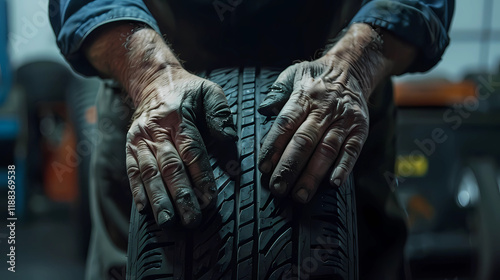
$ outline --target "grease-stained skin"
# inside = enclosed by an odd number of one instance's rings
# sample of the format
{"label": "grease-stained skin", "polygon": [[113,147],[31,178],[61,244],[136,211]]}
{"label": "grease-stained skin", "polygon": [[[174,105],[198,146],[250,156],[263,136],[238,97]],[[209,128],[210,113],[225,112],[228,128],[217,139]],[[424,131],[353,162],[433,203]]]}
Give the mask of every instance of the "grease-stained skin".
{"label": "grease-stained skin", "polygon": [[369,121],[367,98],[371,92],[377,78],[386,73],[388,65],[381,52],[382,43],[372,29],[352,28],[332,50],[317,60],[295,64],[283,71],[271,88],[271,92],[260,106],[259,113],[266,115],[274,115],[279,112],[275,122],[263,144],[259,158],[259,168],[262,173],[270,175],[269,188],[275,194],[281,196],[287,195],[291,191],[292,197],[299,202],[306,203],[314,196],[321,181],[326,177],[333,186],[338,187],[345,181],[353,168],[368,135]]}
{"label": "grease-stained skin", "polygon": [[[135,104],[136,109],[127,137],[126,153],[128,174],[133,197],[139,211],[151,208],[159,225],[166,226],[177,220],[177,214],[185,227],[196,227],[200,222],[203,208],[213,205],[217,192],[212,172],[203,138],[234,142],[237,137],[226,98],[220,86],[187,72],[158,33],[146,27],[116,23],[105,26],[84,46],[88,59],[101,75],[113,77],[119,81]],[[354,165],[368,134],[368,118],[367,99],[378,81],[389,75],[404,72],[415,56],[415,48],[399,41],[389,33],[384,33],[384,42],[380,37],[381,31],[375,31],[369,24],[352,24],[339,41],[319,59],[290,66],[278,78],[271,91],[258,110],[265,115],[279,114],[263,144],[259,158],[259,169],[270,178],[270,189],[274,194],[283,196],[291,191],[294,199],[304,203],[309,201],[315,193],[321,180],[326,176],[335,187],[344,182]]]}
{"label": "grease-stained skin", "polygon": [[[329,179],[333,185],[339,186],[343,183],[354,164],[368,135],[368,109],[366,100],[359,90],[358,82],[346,71],[342,72],[339,67],[331,68],[324,62],[320,61],[298,63],[282,73],[272,88],[272,94],[290,95],[289,99],[282,109],[264,142],[259,160],[261,172],[272,173],[270,185],[270,190],[277,195],[286,195],[293,186],[292,195],[300,202],[308,202],[331,167],[335,167]],[[267,100],[261,106],[260,111],[265,114],[268,109]]]}
{"label": "grease-stained skin", "polygon": [[[201,209],[211,205],[215,202],[217,191],[212,170],[204,143],[198,127],[202,125],[212,138],[224,141],[233,140],[237,137],[225,95],[218,85],[180,69],[174,70],[167,66],[160,75],[145,88],[146,93],[136,111],[127,136],[127,170],[134,199],[140,210],[147,204],[148,199],[158,223],[163,226],[173,221],[174,213],[178,213],[183,224],[189,227],[196,227],[201,220]],[[174,75],[171,71],[176,71]]]}

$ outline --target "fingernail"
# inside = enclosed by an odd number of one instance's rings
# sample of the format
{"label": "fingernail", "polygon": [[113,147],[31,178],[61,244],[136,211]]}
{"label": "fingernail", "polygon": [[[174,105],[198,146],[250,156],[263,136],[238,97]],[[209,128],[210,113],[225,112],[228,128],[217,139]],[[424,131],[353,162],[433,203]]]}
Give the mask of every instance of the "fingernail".
{"label": "fingernail", "polygon": [[261,103],[259,107],[265,107],[271,105],[275,100],[275,94],[268,94],[266,97]]}
{"label": "fingernail", "polygon": [[171,222],[172,220],[172,214],[167,210],[163,210],[159,213],[158,218],[158,223],[160,226],[164,226]]}
{"label": "fingernail", "polygon": [[284,181],[279,180],[281,179],[276,179],[276,180],[273,186],[276,193],[281,195],[285,193],[287,186],[286,182]]}
{"label": "fingernail", "polygon": [[300,200],[304,203],[307,202],[309,194],[306,189],[305,191],[305,189],[303,189],[303,188],[298,191],[297,191],[296,195],[299,199]]}
{"label": "fingernail", "polygon": [[270,172],[272,168],[272,164],[271,161],[267,160],[268,161],[264,161],[261,165],[260,168],[261,172],[265,173],[269,173]]}
{"label": "fingernail", "polygon": [[337,179],[334,179],[333,183],[335,186],[340,187],[341,181],[339,178],[335,178]]}
{"label": "fingernail", "polygon": [[332,174],[330,178],[331,178],[330,180],[331,184],[335,185],[336,187],[340,187],[341,181],[341,179],[339,177],[339,172],[338,168],[335,168],[335,169]]}
{"label": "fingernail", "polygon": [[144,209],[144,205],[141,203],[137,203],[136,206],[137,210],[139,211],[137,212],[142,212]]}
{"label": "fingernail", "polygon": [[233,127],[229,126],[228,126],[223,129],[224,133],[234,138],[237,137],[237,133]]}

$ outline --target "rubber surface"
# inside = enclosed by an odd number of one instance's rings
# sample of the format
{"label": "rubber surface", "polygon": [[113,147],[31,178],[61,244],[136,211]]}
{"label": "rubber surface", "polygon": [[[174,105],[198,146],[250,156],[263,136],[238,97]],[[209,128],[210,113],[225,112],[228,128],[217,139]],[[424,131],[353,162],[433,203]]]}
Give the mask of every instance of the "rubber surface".
{"label": "rubber surface", "polygon": [[[229,68],[210,72],[206,77],[220,85],[226,93],[238,130],[239,163],[221,159],[211,154],[211,161],[219,192],[215,208],[203,211],[203,223],[197,230],[187,230],[180,227],[164,230],[158,227],[151,213],[139,214],[133,205],[131,220],[128,253],[127,279],[350,279],[357,279],[357,239],[354,186],[351,178],[337,190],[325,183],[311,201],[305,205],[292,202],[290,197],[276,199],[261,183],[261,175],[256,166],[260,145],[274,121],[257,113],[257,107],[280,72],[276,70],[252,68],[239,69]],[[214,150],[209,147],[209,153]]]}

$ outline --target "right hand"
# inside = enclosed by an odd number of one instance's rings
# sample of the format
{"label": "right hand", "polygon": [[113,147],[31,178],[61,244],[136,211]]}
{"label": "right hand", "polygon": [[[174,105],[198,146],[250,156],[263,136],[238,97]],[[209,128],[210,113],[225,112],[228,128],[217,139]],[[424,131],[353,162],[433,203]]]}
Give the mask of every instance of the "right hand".
{"label": "right hand", "polygon": [[207,131],[212,138],[221,141],[233,140],[237,138],[235,129],[225,95],[221,87],[209,81],[191,74],[179,67],[173,68],[168,66],[154,75],[154,79],[147,79],[147,85],[140,85],[141,91],[135,101],[137,108],[134,114],[132,123],[127,135],[126,153],[127,157],[127,170],[133,197],[139,211],[143,210],[149,203],[158,224],[163,227],[174,221],[175,213],[179,214],[182,224],[188,227],[196,227],[201,222],[201,209],[214,204],[217,194],[217,189],[206,149],[198,126]]}

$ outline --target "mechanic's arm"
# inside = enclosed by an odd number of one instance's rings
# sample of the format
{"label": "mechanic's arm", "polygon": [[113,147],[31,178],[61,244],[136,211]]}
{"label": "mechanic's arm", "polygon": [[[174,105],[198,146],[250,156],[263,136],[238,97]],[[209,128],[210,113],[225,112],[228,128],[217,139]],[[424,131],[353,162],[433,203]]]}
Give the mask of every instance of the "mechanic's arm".
{"label": "mechanic's arm", "polygon": [[407,72],[428,70],[438,62],[448,43],[447,31],[450,25],[454,2],[441,0],[427,1],[397,1],[376,0],[367,2],[354,18],[348,30],[338,42],[320,58],[311,62],[303,62],[287,68],[278,78],[271,88],[271,92],[260,105],[259,112],[265,115],[279,114],[263,144],[259,158],[259,169],[270,178],[269,183],[270,190],[277,195],[286,195],[291,189],[293,198],[300,202],[308,202],[315,193],[320,183],[324,178],[328,178],[332,185],[339,186],[345,181],[353,168],[368,134],[369,120],[367,101],[371,92],[381,80],[390,75],[395,75]]}
{"label": "mechanic's arm", "polygon": [[174,218],[175,213],[180,214],[180,219],[184,225],[194,227],[201,221],[201,208],[214,204],[217,190],[205,146],[197,126],[201,125],[216,139],[223,141],[236,138],[236,134],[225,96],[220,87],[208,81],[191,74],[184,70],[158,32],[153,29],[157,25],[141,1],[107,1],[101,0],[92,2],[80,1],[67,1],[60,6],[60,13],[50,17],[62,52],[76,70],[89,75],[97,74],[115,79],[125,88],[136,107],[131,125],[127,135],[127,170],[134,199],[139,210],[151,206],[157,222],[162,226],[169,224]]}

